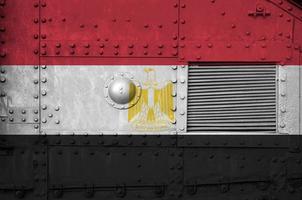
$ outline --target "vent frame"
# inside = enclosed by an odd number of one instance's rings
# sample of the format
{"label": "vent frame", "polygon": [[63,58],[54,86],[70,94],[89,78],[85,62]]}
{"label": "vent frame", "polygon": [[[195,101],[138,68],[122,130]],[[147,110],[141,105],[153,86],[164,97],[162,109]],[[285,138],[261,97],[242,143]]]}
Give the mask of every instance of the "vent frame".
{"label": "vent frame", "polygon": [[[278,109],[279,111],[278,104],[279,90],[278,88],[279,66],[274,64],[261,64],[263,65],[255,64],[236,64],[216,65],[218,64],[201,65],[196,63],[192,63],[192,64],[188,66],[187,80],[187,116],[186,125],[188,134],[196,134],[200,133],[203,134],[205,133],[210,134],[214,133],[217,134],[221,133],[226,134],[274,134],[278,133]],[[259,106],[260,117],[255,117],[257,113],[249,112],[254,115],[250,120],[251,124],[246,124],[245,129],[243,124],[248,122],[248,118],[246,115],[245,119],[237,119],[239,124],[241,128],[231,128],[227,129],[226,127],[220,129],[219,127],[206,129],[207,128],[192,128],[192,119],[192,104],[192,83],[196,82],[195,87],[198,88],[198,81],[200,77],[192,82],[192,68],[205,69],[209,70],[217,68],[219,73],[219,69],[226,69],[226,71],[232,71],[232,69],[235,73],[237,68],[237,74],[243,73],[243,76],[247,75],[248,79],[243,80],[242,83],[244,84],[244,82],[250,80],[250,81],[245,84],[248,91],[249,85],[253,85],[253,78],[258,78],[260,81],[257,80],[254,84],[257,90],[256,94],[261,94],[259,97],[255,96],[255,105],[247,105],[242,107],[251,106],[251,108],[259,103]],[[262,109],[260,108],[265,106],[265,104],[262,105],[258,102],[262,100],[267,101],[269,106],[270,114],[261,114]],[[257,85],[260,85],[261,79],[265,80],[268,87],[267,90],[269,95],[260,92],[258,92],[262,90],[261,86],[257,87]],[[222,88],[217,87],[216,89],[223,91],[228,88],[222,84]],[[264,125],[259,127],[254,126],[257,122],[257,120]],[[227,117],[221,117],[216,120],[218,123],[218,119],[222,119],[221,124],[224,119],[227,123]],[[262,122],[266,120],[261,121],[261,116],[269,122],[266,124]],[[215,78],[220,81],[219,77],[213,77],[212,82],[215,82]],[[215,114],[212,117],[212,123],[214,123],[215,119]],[[239,81],[234,79],[234,88],[236,88],[236,81]],[[248,96],[247,95],[245,101],[253,102],[253,100],[247,100]],[[257,72],[255,77],[252,76],[253,72]],[[250,78],[248,73],[244,73],[245,70],[250,73]],[[211,74],[208,74],[208,80],[211,76]],[[231,99],[232,104],[235,104],[235,99],[233,102]],[[206,87],[200,89],[201,92]],[[203,115],[203,121],[205,121],[205,117]],[[244,86],[243,86],[241,90],[244,91]],[[238,116],[242,115],[239,111]],[[204,99],[204,105],[207,100]],[[209,101],[208,105],[211,106],[210,101]],[[233,126],[229,125],[232,127],[237,126],[233,124]],[[213,109],[216,105],[212,105]],[[248,111],[244,114],[248,115]],[[270,72],[265,74],[265,71]],[[213,85],[212,89],[216,87]],[[261,76],[257,77],[257,74]],[[199,84],[199,85],[203,86],[205,85]],[[213,94],[212,97],[216,97]],[[256,127],[253,130],[252,127]],[[209,84],[211,81],[209,79]],[[236,93],[233,94],[236,96]],[[231,78],[235,78],[235,76]],[[233,117],[234,119],[237,117]],[[211,120],[207,120],[210,122]],[[220,84],[216,83],[218,85]],[[225,123],[227,125],[229,124]]]}

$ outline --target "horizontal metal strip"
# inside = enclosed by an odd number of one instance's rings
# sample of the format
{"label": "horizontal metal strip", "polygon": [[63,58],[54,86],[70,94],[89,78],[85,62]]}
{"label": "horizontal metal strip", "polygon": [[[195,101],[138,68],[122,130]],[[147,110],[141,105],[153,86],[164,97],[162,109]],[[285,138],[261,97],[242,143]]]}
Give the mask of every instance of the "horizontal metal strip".
{"label": "horizontal metal strip", "polygon": [[188,121],[201,120],[215,120],[213,121],[220,120],[230,120],[235,119],[239,121],[241,120],[250,119],[256,120],[257,119],[275,119],[276,115],[274,114],[270,114],[272,115],[265,114],[267,115],[248,115],[242,116],[244,115],[237,116],[239,115],[235,116],[236,115],[230,116],[232,115],[226,116],[222,115],[218,116],[209,116],[211,115],[204,117],[206,116],[200,117],[202,116],[188,115],[187,118]]}
{"label": "horizontal metal strip", "polygon": [[190,131],[246,131],[252,131],[250,132],[257,131],[266,131],[275,132],[275,127],[271,126],[273,127],[241,127],[192,127],[188,126],[187,130]]}
{"label": "horizontal metal strip", "polygon": [[244,111],[253,110],[259,109],[270,110],[275,110],[275,106],[261,106],[257,105],[259,106],[247,107],[232,107],[234,106],[227,108],[192,108],[194,109],[190,108],[192,107],[188,108],[189,113],[190,112],[203,112],[201,111],[205,112],[218,111],[224,112],[222,111],[229,111],[246,110]]}
{"label": "horizontal metal strip", "polygon": [[216,73],[226,72],[224,73],[233,72],[270,72],[275,73],[276,71],[276,69],[274,68],[270,68],[258,69],[260,68],[255,69],[251,68],[236,68],[238,69],[230,68],[213,69],[209,68],[193,68],[189,67],[189,73],[197,73],[201,72],[201,73],[205,72]]}
{"label": "horizontal metal strip", "polygon": [[248,109],[245,108],[241,109],[238,108],[236,109],[227,108],[229,109],[204,109],[198,110],[194,109],[192,110],[188,110],[188,114],[201,114],[199,115],[206,114],[206,115],[209,114],[234,114],[239,113],[237,114],[245,113],[249,114],[250,113],[258,113],[275,112],[276,110],[276,108],[274,107],[267,109],[262,108],[264,107],[257,108],[259,109],[254,109],[255,107]]}
{"label": "horizontal metal strip", "polygon": [[189,77],[207,77],[205,76],[213,77],[218,76],[216,77],[227,76],[237,76],[241,77],[250,76],[275,76],[275,73],[273,72],[228,72],[230,73],[222,72],[214,72],[208,73],[194,72],[194,73],[190,71],[189,73]]}
{"label": "horizontal metal strip", "polygon": [[272,95],[273,96],[265,97],[256,97],[236,98],[222,98],[224,97],[217,99],[188,99],[188,104],[195,103],[202,103],[207,102],[211,103],[224,102],[230,101],[231,102],[239,102],[239,104],[242,100],[242,102],[251,101],[260,101],[271,100],[275,101],[275,97]]}
{"label": "horizontal metal strip", "polygon": [[254,100],[238,101],[224,101],[216,102],[214,99],[213,102],[190,102],[188,103],[188,107],[192,106],[201,105],[199,106],[214,105],[226,105],[226,104],[228,105],[241,104],[241,105],[257,103],[270,103],[274,104],[277,102],[274,100]]}
{"label": "horizontal metal strip", "polygon": [[224,74],[226,75],[216,76],[218,75],[214,76],[189,76],[189,78],[187,79],[192,80],[209,79],[214,80],[218,79],[222,79],[239,78],[243,79],[248,78],[255,78],[257,79],[262,77],[266,78],[270,78],[272,79],[276,78],[275,75],[268,75],[264,74],[260,75],[261,74],[257,75],[237,75],[239,76],[234,75],[230,75]]}
{"label": "horizontal metal strip", "polygon": [[274,69],[277,67],[274,65],[255,65],[251,66],[243,65],[237,65],[229,66],[231,65],[225,66],[226,65],[222,66],[197,66],[199,65],[195,66],[191,65],[190,67],[189,65],[189,69],[224,69],[222,68],[231,69],[245,69],[243,68],[250,69]]}
{"label": "horizontal metal strip", "polygon": [[258,90],[256,91],[237,91],[221,92],[207,92],[201,93],[195,92],[197,93],[193,92],[189,92],[188,94],[189,98],[191,96],[202,96],[200,97],[210,95],[217,96],[231,94],[237,94],[235,95],[240,94],[274,94],[275,92],[271,90]]}
{"label": "horizontal metal strip", "polygon": [[191,88],[188,89],[189,93],[194,93],[198,92],[202,93],[207,92],[215,92],[220,91],[224,92],[235,91],[252,91],[250,90],[255,91],[268,90],[275,91],[275,87],[248,87],[244,88],[223,88],[207,89]]}
{"label": "horizontal metal strip", "polygon": [[217,101],[218,99],[231,98],[243,98],[241,97],[248,98],[254,98],[271,97],[275,97],[276,93],[274,92],[270,92],[272,93],[255,94],[233,94],[215,95],[216,94],[210,95],[204,95],[204,93],[201,97],[201,95],[188,96],[188,100],[195,100],[197,99],[202,100],[200,99],[205,100],[214,99],[214,97]]}
{"label": "horizontal metal strip", "polygon": [[258,88],[271,87],[275,89],[276,85],[274,82],[269,82],[271,83],[257,84],[240,84],[226,85],[220,84],[222,85],[202,85],[204,84],[195,85],[193,84],[194,85],[189,84],[188,86],[190,90],[201,89],[222,89],[239,88]]}
{"label": "horizontal metal strip", "polygon": [[189,110],[194,109],[201,109],[206,108],[204,109],[215,108],[246,108],[263,106],[270,107],[268,106],[275,107],[275,104],[273,103],[250,103],[248,104],[239,104],[235,105],[237,104],[227,105],[191,105],[187,108],[189,108]]}
{"label": "horizontal metal strip", "polygon": [[205,79],[206,78],[200,78],[202,77],[191,79],[189,76],[188,81],[189,84],[194,83],[215,82],[213,83],[224,82],[228,82],[241,81],[239,82],[246,81],[252,81],[254,82],[266,80],[266,81],[268,80],[272,82],[276,81],[275,79],[277,78],[273,77],[255,77],[257,78],[252,77],[248,77],[240,78],[242,77],[228,78],[222,78],[213,79],[209,78]]}
{"label": "horizontal metal strip", "polygon": [[234,85],[236,86],[239,85],[260,85],[271,84],[275,84],[276,80],[274,79],[270,80],[266,80],[250,81],[234,81],[216,82],[217,81],[211,82],[203,82],[202,80],[199,82],[189,82],[188,85],[189,87],[198,86],[208,86],[219,87],[223,86],[226,87]]}
{"label": "horizontal metal strip", "polygon": [[264,127],[262,126],[266,127],[270,126],[273,127],[277,124],[274,122],[265,122],[261,123],[195,123],[188,123],[188,126],[193,127]]}
{"label": "horizontal metal strip", "polygon": [[274,123],[277,121],[274,119],[266,118],[268,119],[263,118],[261,119],[228,119],[222,119],[224,120],[218,119],[206,119],[208,120],[200,119],[192,119],[188,120],[188,124],[200,124],[201,126],[206,123],[224,123],[231,124],[236,123],[240,124],[253,123],[257,123],[261,124],[265,122],[270,122]]}

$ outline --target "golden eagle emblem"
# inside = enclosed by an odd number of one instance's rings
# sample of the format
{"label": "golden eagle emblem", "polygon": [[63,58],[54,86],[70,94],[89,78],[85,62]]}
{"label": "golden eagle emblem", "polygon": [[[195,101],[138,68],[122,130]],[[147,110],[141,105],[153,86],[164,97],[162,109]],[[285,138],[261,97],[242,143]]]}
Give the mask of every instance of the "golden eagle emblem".
{"label": "golden eagle emblem", "polygon": [[167,81],[161,89],[156,79],[155,69],[149,68],[145,68],[144,70],[146,73],[147,77],[146,81],[142,85],[141,98],[135,105],[128,110],[128,120],[131,124],[135,130],[144,131],[158,131],[167,130],[172,128],[172,123],[175,119],[173,110],[174,106],[174,103],[172,95],[173,89],[173,85],[171,81]]}

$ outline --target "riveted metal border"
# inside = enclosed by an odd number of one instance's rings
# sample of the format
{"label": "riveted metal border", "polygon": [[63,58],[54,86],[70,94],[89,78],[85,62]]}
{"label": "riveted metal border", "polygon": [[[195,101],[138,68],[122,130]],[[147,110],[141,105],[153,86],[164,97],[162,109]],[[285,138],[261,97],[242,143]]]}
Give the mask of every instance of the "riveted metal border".
{"label": "riveted metal border", "polygon": [[188,87],[187,83],[188,77],[188,66],[186,65],[181,65],[183,66],[178,66],[177,71],[177,104],[176,121],[177,133],[186,133],[187,127],[187,99]]}
{"label": "riveted metal border", "polygon": [[279,66],[279,73],[278,80],[279,80],[278,87],[278,112],[277,110],[278,116],[278,133],[285,134],[298,135],[300,131],[299,128],[299,122],[300,112],[301,106],[299,100],[300,97],[299,90],[301,78],[299,72],[301,67],[297,66]]}

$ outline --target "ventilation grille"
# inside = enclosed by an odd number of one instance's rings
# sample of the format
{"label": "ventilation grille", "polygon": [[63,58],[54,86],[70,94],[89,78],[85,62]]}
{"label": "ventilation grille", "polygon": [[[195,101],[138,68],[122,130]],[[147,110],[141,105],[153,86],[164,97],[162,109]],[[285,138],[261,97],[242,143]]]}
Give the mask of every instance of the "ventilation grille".
{"label": "ventilation grille", "polygon": [[188,83],[188,102],[187,129],[189,132],[198,131],[253,131],[276,132],[276,66],[189,66]]}

